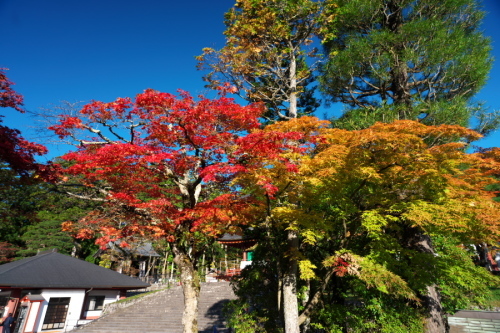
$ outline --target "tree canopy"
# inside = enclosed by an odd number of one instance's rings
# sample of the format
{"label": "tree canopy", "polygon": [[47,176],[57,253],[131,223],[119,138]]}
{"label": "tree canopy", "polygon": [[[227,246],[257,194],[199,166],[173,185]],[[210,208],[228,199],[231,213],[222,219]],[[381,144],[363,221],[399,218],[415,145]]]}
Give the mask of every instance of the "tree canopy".
{"label": "tree canopy", "polygon": [[[486,185],[498,182],[490,176],[499,168],[493,154],[468,154],[463,151],[464,143],[456,142],[458,138],[473,140],[481,137],[478,133],[461,127],[448,125],[429,126],[413,121],[400,121],[389,124],[378,123],[367,129],[354,131],[329,128],[326,123],[313,118],[304,117],[268,126],[263,131],[302,133],[301,150],[284,152],[282,158],[301,162],[290,166],[272,158],[259,159],[260,167],[238,177],[239,184],[256,198],[262,204],[252,206],[252,214],[259,218],[256,227],[283,228],[296,231],[302,241],[299,252],[286,254],[298,260],[302,281],[308,281],[313,289],[300,318],[302,323],[308,318],[317,325],[341,324],[345,318],[321,319],[324,310],[318,308],[319,301],[342,286],[358,297],[361,292],[366,292],[362,299],[367,302],[375,300],[370,290],[376,290],[384,295],[377,300],[387,302],[386,306],[398,306],[398,299],[414,305],[413,315],[407,318],[392,318],[408,329],[412,324],[422,329],[421,322],[416,318],[426,310],[419,305],[428,285],[433,283],[442,284],[445,291],[444,302],[450,311],[459,302],[464,302],[463,295],[479,301],[493,280],[480,268],[474,268],[471,260],[462,262],[467,255],[459,249],[460,244],[497,240],[499,236],[500,205],[493,200],[495,193],[486,189]],[[438,256],[433,252],[419,249],[425,242],[407,246],[421,230],[434,238]],[[387,323],[379,319],[372,323],[372,331]],[[474,292],[463,285],[463,279],[477,288]],[[270,311],[265,307],[254,312],[258,316]],[[359,318],[357,325],[365,325],[370,321],[366,316],[364,321]],[[461,280],[449,272],[462,271]],[[269,240],[263,237],[263,246],[269,246]],[[346,296],[337,296],[339,303]],[[257,269],[269,269],[258,265]]]}
{"label": "tree canopy", "polygon": [[484,85],[491,66],[490,42],[480,29],[483,14],[476,0],[453,0],[438,2],[427,0],[412,1],[370,0],[342,1],[338,2],[338,19],[329,27],[337,32],[337,37],[326,43],[326,49],[329,56],[320,79],[322,90],[330,101],[341,102],[350,107],[340,120],[339,125],[354,128],[366,127],[377,121],[389,122],[396,119],[418,119],[427,124],[455,124],[467,126],[473,111],[467,101]]}
{"label": "tree canopy", "polygon": [[[199,258],[215,238],[225,232],[235,231],[250,218],[243,209],[251,203],[246,198],[237,195],[239,190],[230,183],[234,175],[246,169],[247,159],[259,156],[273,156],[278,154],[288,134],[258,135],[250,132],[259,127],[258,119],[264,110],[262,104],[238,105],[231,99],[223,96],[212,100],[200,96],[198,101],[184,91],[177,96],[152,90],[147,90],[133,98],[120,98],[111,103],[95,102],[85,105],[76,116],[63,116],[60,123],[51,127],[59,136],[73,139],[79,148],[61,157],[71,164],[61,170],[60,179],[68,194],[79,198],[100,201],[103,205],[76,224],[65,224],[66,229],[77,228],[79,238],[98,236],[98,243],[102,246],[119,238],[122,246],[127,246],[127,241],[137,237],[163,239],[171,242],[175,261],[180,269],[185,295],[184,332],[197,332],[196,322],[197,302],[200,285],[196,269]],[[73,185],[83,188],[84,192],[70,190]]]}
{"label": "tree canopy", "polygon": [[212,88],[228,82],[234,86],[234,92],[238,93],[247,100],[264,102],[269,109],[263,116],[269,120],[279,120],[294,118],[299,114],[308,114],[314,111],[319,105],[313,94],[315,88],[308,88],[319,61],[318,49],[312,46],[313,40],[322,30],[320,23],[329,24],[333,19],[331,12],[331,5],[325,7],[319,2],[308,0],[291,1],[275,0],[255,1],[243,0],[236,2],[235,6],[225,14],[225,23],[227,28],[224,33],[227,39],[226,45],[219,51],[205,47],[203,55],[198,57],[200,69],[206,69],[210,71],[204,78]]}

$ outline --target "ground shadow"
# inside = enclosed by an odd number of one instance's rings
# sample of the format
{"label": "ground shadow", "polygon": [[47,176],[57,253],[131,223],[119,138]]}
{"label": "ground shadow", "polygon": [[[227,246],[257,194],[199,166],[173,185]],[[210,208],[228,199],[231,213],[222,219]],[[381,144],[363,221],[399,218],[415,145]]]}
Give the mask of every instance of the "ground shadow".
{"label": "ground shadow", "polygon": [[[226,328],[225,318],[223,317],[222,310],[225,304],[226,304],[231,300],[227,299],[223,299],[215,303],[208,309],[204,315],[204,317],[208,319],[210,322],[203,327],[199,327],[199,333],[211,333],[215,332],[222,333],[228,333],[232,331]],[[217,331],[214,330],[214,327],[216,327]]]}

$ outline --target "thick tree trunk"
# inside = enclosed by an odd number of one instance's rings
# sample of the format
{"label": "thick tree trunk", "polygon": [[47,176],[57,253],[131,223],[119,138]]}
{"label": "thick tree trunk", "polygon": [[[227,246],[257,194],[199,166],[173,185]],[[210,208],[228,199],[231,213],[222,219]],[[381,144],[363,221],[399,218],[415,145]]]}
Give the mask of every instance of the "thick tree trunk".
{"label": "thick tree trunk", "polygon": [[443,310],[441,306],[441,298],[438,290],[436,285],[432,285],[427,287],[427,291],[425,295],[421,296],[424,305],[427,309],[428,315],[425,321],[425,333],[443,333],[448,332],[447,327],[447,323],[444,317]]}
{"label": "thick tree trunk", "polygon": [[290,257],[289,266],[287,271],[284,275],[283,290],[283,303],[285,327],[285,333],[300,333],[299,324],[297,290],[297,259],[295,258],[295,254],[298,249],[299,241],[297,232],[293,231],[288,231],[288,242]]}
{"label": "thick tree trunk", "polygon": [[[422,300],[422,304],[426,310],[427,316],[425,320],[425,333],[446,333],[448,330],[448,325],[441,304],[441,299],[439,291],[436,285],[432,283],[432,285],[427,286],[425,294],[419,295]],[[429,253],[435,255],[435,251],[432,244],[430,237],[421,230],[416,228],[408,228],[409,236],[407,240],[409,248],[425,253]],[[432,266],[427,269],[432,270]]]}
{"label": "thick tree trunk", "polygon": [[188,255],[174,245],[173,249],[174,253],[174,260],[180,272],[180,280],[182,284],[184,299],[184,310],[182,319],[183,329],[183,333],[198,333],[198,325],[197,321],[198,313],[198,303],[200,292],[200,281],[194,263]]}

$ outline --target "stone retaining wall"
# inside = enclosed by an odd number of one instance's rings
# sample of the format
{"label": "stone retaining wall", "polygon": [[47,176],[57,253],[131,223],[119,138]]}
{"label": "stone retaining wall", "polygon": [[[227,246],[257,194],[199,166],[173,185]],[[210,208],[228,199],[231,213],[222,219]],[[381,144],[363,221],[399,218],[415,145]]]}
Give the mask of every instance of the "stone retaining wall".
{"label": "stone retaining wall", "polygon": [[450,333],[500,333],[500,312],[492,311],[459,311],[447,319],[450,325]]}

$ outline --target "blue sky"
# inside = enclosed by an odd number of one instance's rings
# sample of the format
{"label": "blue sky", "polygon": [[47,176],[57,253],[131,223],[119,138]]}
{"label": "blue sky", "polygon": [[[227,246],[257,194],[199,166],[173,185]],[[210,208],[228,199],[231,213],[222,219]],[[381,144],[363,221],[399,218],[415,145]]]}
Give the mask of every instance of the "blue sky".
{"label": "blue sky", "polygon": [[[178,88],[188,91],[195,95],[207,92],[201,79],[202,73],[196,70],[196,61],[194,57],[200,54],[203,47],[223,47],[223,14],[234,4],[234,0],[198,0],[184,1],[162,0],[144,0],[140,2],[127,0],[44,0],[0,0],[0,21],[2,25],[2,34],[0,67],[9,68],[8,77],[17,84],[13,87],[25,97],[25,109],[34,111],[60,104],[64,100],[71,102],[96,100],[111,101],[118,97],[132,97],[148,88],[174,93]],[[496,59],[488,83],[477,96],[477,100],[484,101],[491,109],[500,110],[500,0],[483,0],[484,8],[488,13],[483,26],[484,34],[491,36]],[[31,128],[34,121],[31,117],[13,111],[1,110],[1,114],[5,114],[4,123],[8,126],[20,129],[26,138],[36,142],[42,141]],[[480,141],[483,147],[500,146],[500,132]],[[69,147],[48,145],[50,151],[49,158],[62,155]],[[333,114],[333,109],[320,109],[317,113],[321,117],[324,113]]]}

